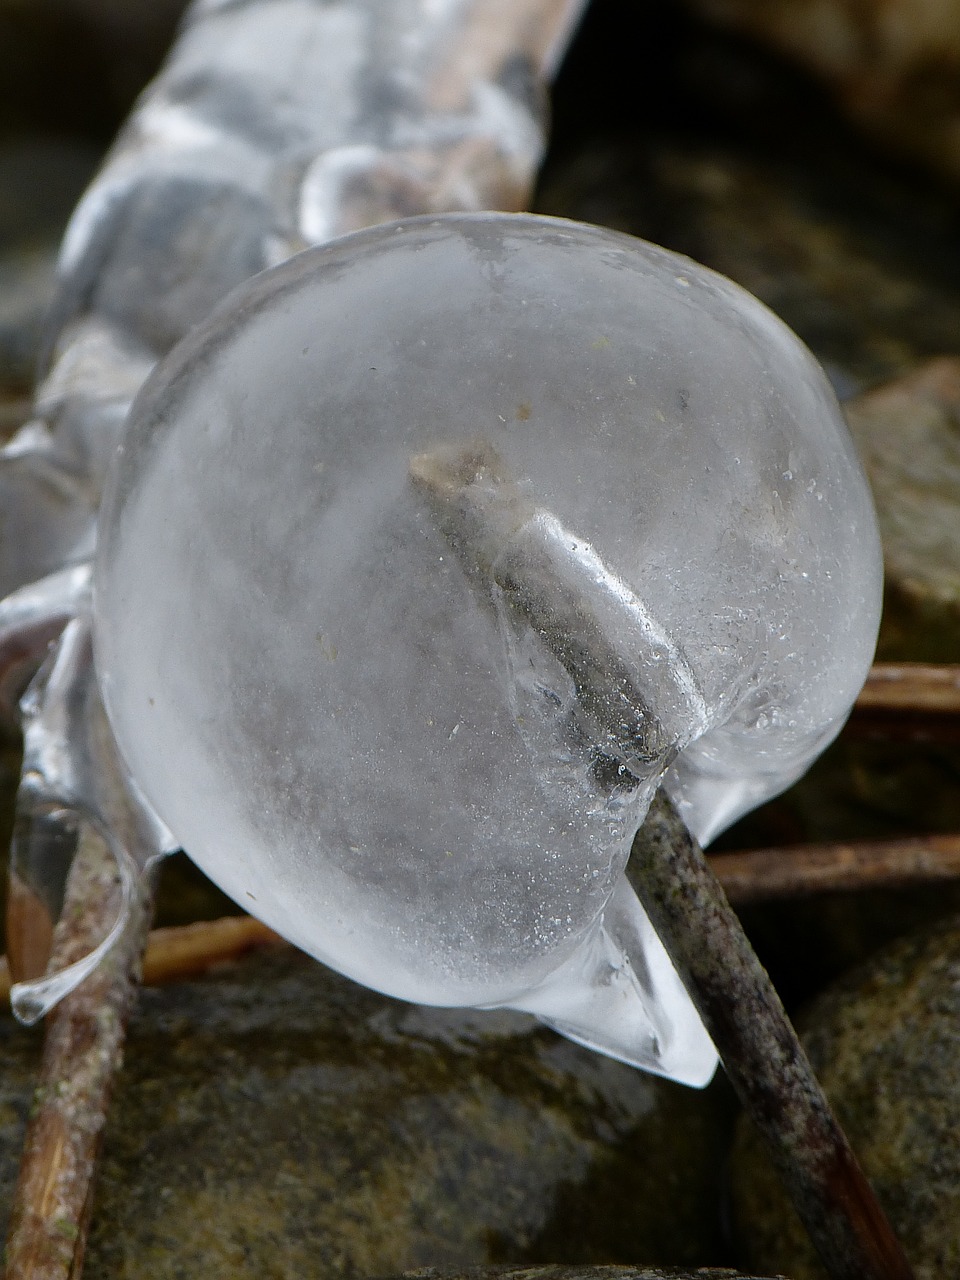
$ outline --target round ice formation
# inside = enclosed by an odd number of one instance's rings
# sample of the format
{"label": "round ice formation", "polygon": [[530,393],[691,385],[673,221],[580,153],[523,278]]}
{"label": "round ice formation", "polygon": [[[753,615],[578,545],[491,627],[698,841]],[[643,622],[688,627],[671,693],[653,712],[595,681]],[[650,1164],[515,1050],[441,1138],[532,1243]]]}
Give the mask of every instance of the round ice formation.
{"label": "round ice formation", "polygon": [[[702,839],[793,781],[839,729],[870,664],[879,613],[881,562],[871,501],[832,393],[811,355],[767,309],[730,282],[672,253],[608,231],[532,216],[478,215],[420,219],[370,230],[304,254],[246,284],[161,365],[138,398],[103,513],[96,579],[97,662],[109,714],[133,777],[187,850],[236,900],[316,955],[371,986],[417,1001],[531,1007],[581,1038],[635,1061],[669,1058],[671,977],[622,874],[631,838],[661,777]],[[648,1049],[633,1049],[596,1030],[599,988],[646,1001]]]}

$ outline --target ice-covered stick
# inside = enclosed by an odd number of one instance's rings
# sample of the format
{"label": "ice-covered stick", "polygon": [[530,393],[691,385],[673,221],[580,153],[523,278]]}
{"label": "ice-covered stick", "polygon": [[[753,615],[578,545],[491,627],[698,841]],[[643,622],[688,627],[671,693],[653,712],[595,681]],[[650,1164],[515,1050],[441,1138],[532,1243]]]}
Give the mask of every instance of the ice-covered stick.
{"label": "ice-covered stick", "polygon": [[[738,1095],[765,1137],[795,1205],[833,1280],[911,1280],[912,1270],[825,1097],[773,987],[707,861],[662,791],[634,842],[627,874],[709,1031]],[[629,768],[672,759],[696,723],[696,684],[664,637],[649,645],[652,624],[624,584],[611,581],[599,557],[518,485],[493,447],[480,440],[472,445],[442,445],[410,460],[410,476],[470,577],[483,589],[497,591],[508,608],[518,612],[571,676],[586,726],[595,732],[594,745]],[[624,609],[642,623],[634,646],[642,661],[631,663],[625,646],[607,633],[606,622],[622,620]],[[655,669],[645,671],[642,660],[650,652]]]}
{"label": "ice-covered stick", "polygon": [[[146,93],[71,224],[60,263],[60,288],[47,338],[46,375],[36,395],[36,417],[0,455],[0,507],[7,536],[0,539],[0,596],[90,556],[95,536],[96,509],[108,464],[115,454],[129,405],[153,365],[236,284],[277,260],[346,231],[404,215],[458,208],[523,207],[545,147],[545,81],[553,72],[586,0],[405,0],[385,7],[379,0],[355,0],[339,5],[210,5],[198,0],[186,17],[180,39],[163,73]],[[47,868],[37,877],[18,875],[20,892],[11,894],[11,956],[21,976],[41,974],[50,920]],[[48,641],[74,609],[18,612],[15,630],[0,628],[0,698],[18,683],[24,667],[41,661]],[[52,1042],[82,1008],[90,1036],[114,1034],[88,998],[53,1014],[47,1031]],[[27,1150],[23,1185],[46,1185],[43,1163],[55,1148],[42,1144]],[[19,849],[30,853],[30,812],[21,812]],[[33,722],[40,727],[46,704],[42,695],[33,703]],[[72,767],[72,745],[51,763]],[[117,983],[126,984],[129,971],[111,963]],[[101,845],[102,873],[111,874],[111,857]],[[34,869],[29,856],[16,859],[18,873]],[[115,1063],[118,1054],[105,1046],[102,1061]],[[50,1219],[46,1229],[62,1236],[62,1224]]]}
{"label": "ice-covered stick", "polygon": [[45,975],[42,969],[33,983],[13,990],[13,1003],[22,1021],[35,1022],[52,1002],[68,991],[47,1023],[42,1060],[11,1212],[6,1250],[7,1275],[22,1280],[63,1280],[79,1278],[89,1214],[92,1179],[103,1133],[113,1080],[121,1060],[126,1024],[135,999],[140,959],[149,929],[156,865],[153,856],[165,842],[152,816],[127,785],[103,711],[93,673],[88,621],[80,616],[69,622],[57,647],[32,685],[24,702],[38,704],[26,728],[21,796],[29,793],[28,810],[49,825],[31,824],[26,838],[45,832],[44,856],[72,854],[65,846],[76,843]]}
{"label": "ice-covered stick", "polygon": [[663,769],[702,724],[703,708],[697,685],[683,657],[648,617],[640,600],[608,570],[590,544],[566,528],[551,512],[537,505],[512,478],[497,451],[485,440],[469,444],[441,445],[410,459],[411,482],[425,497],[436,522],[460,558],[467,573],[495,589],[506,610],[527,622],[573,680],[578,707],[596,748],[632,772],[648,777],[652,767]]}
{"label": "ice-covered stick", "polygon": [[[136,999],[140,957],[152,910],[153,875],[136,882],[134,905],[127,915],[122,936],[91,976],[63,1000],[48,1028],[12,1207],[5,1254],[6,1276],[20,1280],[71,1280],[81,1274],[90,1215],[93,1179],[105,1128],[110,1095],[121,1062],[127,1023]],[[118,891],[116,865],[98,833],[86,827],[71,868],[63,914],[55,934],[50,967],[54,971],[81,960],[101,941],[116,916]]]}

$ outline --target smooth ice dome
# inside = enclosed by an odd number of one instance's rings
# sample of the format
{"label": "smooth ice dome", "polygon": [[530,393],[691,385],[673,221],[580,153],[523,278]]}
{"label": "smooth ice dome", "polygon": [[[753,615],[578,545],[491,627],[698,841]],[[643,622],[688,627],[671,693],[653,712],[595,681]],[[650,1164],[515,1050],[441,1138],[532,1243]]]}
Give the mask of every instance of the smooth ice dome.
{"label": "smooth ice dome", "polygon": [[155,371],[135,404],[102,515],[96,582],[97,665],[109,714],[131,774],[187,851],[231,896],[310,952],[370,986],[420,1002],[528,1007],[575,1037],[652,1069],[700,1083],[712,1071],[713,1051],[622,873],[632,837],[661,778],[702,840],[791,783],[837,732],[869,668],[879,615],[881,564],[871,500],[833,395],[812,356],[770,312],[735,285],[679,256],[610,231],[524,215],[467,215],[389,224],[305,253],[243,286]]}

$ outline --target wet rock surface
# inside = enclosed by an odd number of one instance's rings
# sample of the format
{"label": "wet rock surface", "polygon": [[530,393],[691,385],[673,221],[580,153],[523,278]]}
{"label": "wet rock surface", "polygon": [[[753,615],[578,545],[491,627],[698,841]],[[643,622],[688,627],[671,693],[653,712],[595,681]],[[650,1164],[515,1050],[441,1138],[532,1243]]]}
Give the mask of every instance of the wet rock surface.
{"label": "wet rock surface", "polygon": [[402,1280],[460,1280],[760,1280],[760,1277],[749,1277],[728,1269],[698,1269],[694,1271],[671,1269],[605,1266],[585,1267],[540,1266],[536,1267],[497,1267],[453,1272],[429,1269],[405,1273]]}
{"label": "wet rock surface", "polygon": [[921,366],[904,377],[854,399],[846,405],[847,418],[862,457],[875,497],[884,546],[888,602],[887,632],[912,630],[922,637],[922,647],[929,659],[956,657],[956,638],[960,623],[960,359],[944,357]]}
{"label": "wet rock surface", "polygon": [[[902,942],[879,956],[818,999],[801,1021],[805,1045],[824,1087],[916,1270],[917,1280],[939,1280],[960,1273],[960,1093],[956,1066],[960,1033],[960,920],[956,919],[938,929]],[[750,1128],[741,1121],[733,1161],[733,1211],[746,1258],[759,1269],[784,1270],[796,1280],[824,1280],[799,1223],[785,1200]]]}
{"label": "wet rock surface", "polygon": [[[843,124],[816,85],[743,45],[736,46],[656,5],[631,24],[623,7],[600,0],[591,7],[580,38],[557,83],[555,137],[536,198],[539,211],[610,225],[684,253],[734,279],[765,302],[804,339],[824,365],[842,399],[911,370],[918,361],[954,351],[960,324],[960,256],[956,247],[954,199],[935,184],[900,170]],[[641,38],[653,38],[663,59],[637,84],[635,50]],[[597,96],[597,67],[607,66],[609,95]]]}
{"label": "wet rock surface", "polygon": [[[201,981],[145,992],[130,1034],[123,1077],[112,1107],[84,1275],[89,1280],[194,1276],[242,1280],[246,1277],[375,1276],[423,1265],[464,1266],[500,1261],[713,1263],[724,1258],[719,1228],[719,1166],[727,1138],[730,1099],[721,1080],[702,1093],[667,1084],[576,1047],[520,1015],[422,1009],[379,998],[287,949],[259,955]],[[8,1202],[37,1040],[3,1022],[2,1203]]]}
{"label": "wet rock surface", "polygon": [[772,47],[816,73],[832,90],[844,110],[891,150],[919,160],[955,182],[960,176],[960,94],[957,87],[960,70],[960,4],[955,0],[926,0],[921,6],[910,0],[784,0],[686,0],[699,14]]}

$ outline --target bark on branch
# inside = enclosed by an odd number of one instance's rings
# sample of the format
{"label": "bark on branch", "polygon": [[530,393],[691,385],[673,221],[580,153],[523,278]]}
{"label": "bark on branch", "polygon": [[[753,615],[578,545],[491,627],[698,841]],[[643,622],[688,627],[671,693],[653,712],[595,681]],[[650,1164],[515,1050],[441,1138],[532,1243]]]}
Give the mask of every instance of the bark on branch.
{"label": "bark on branch", "polygon": [[672,804],[661,790],[635,840],[626,872],[712,1037],[734,1089],[762,1135],[791,1198],[832,1280],[912,1280],[912,1270],[826,1099],[776,993],[696,841],[689,834]]}
{"label": "bark on branch", "polygon": [[808,896],[818,893],[911,887],[960,880],[960,835],[915,837],[873,842],[843,842],[782,847],[711,855],[708,859],[730,902],[737,905]]}

